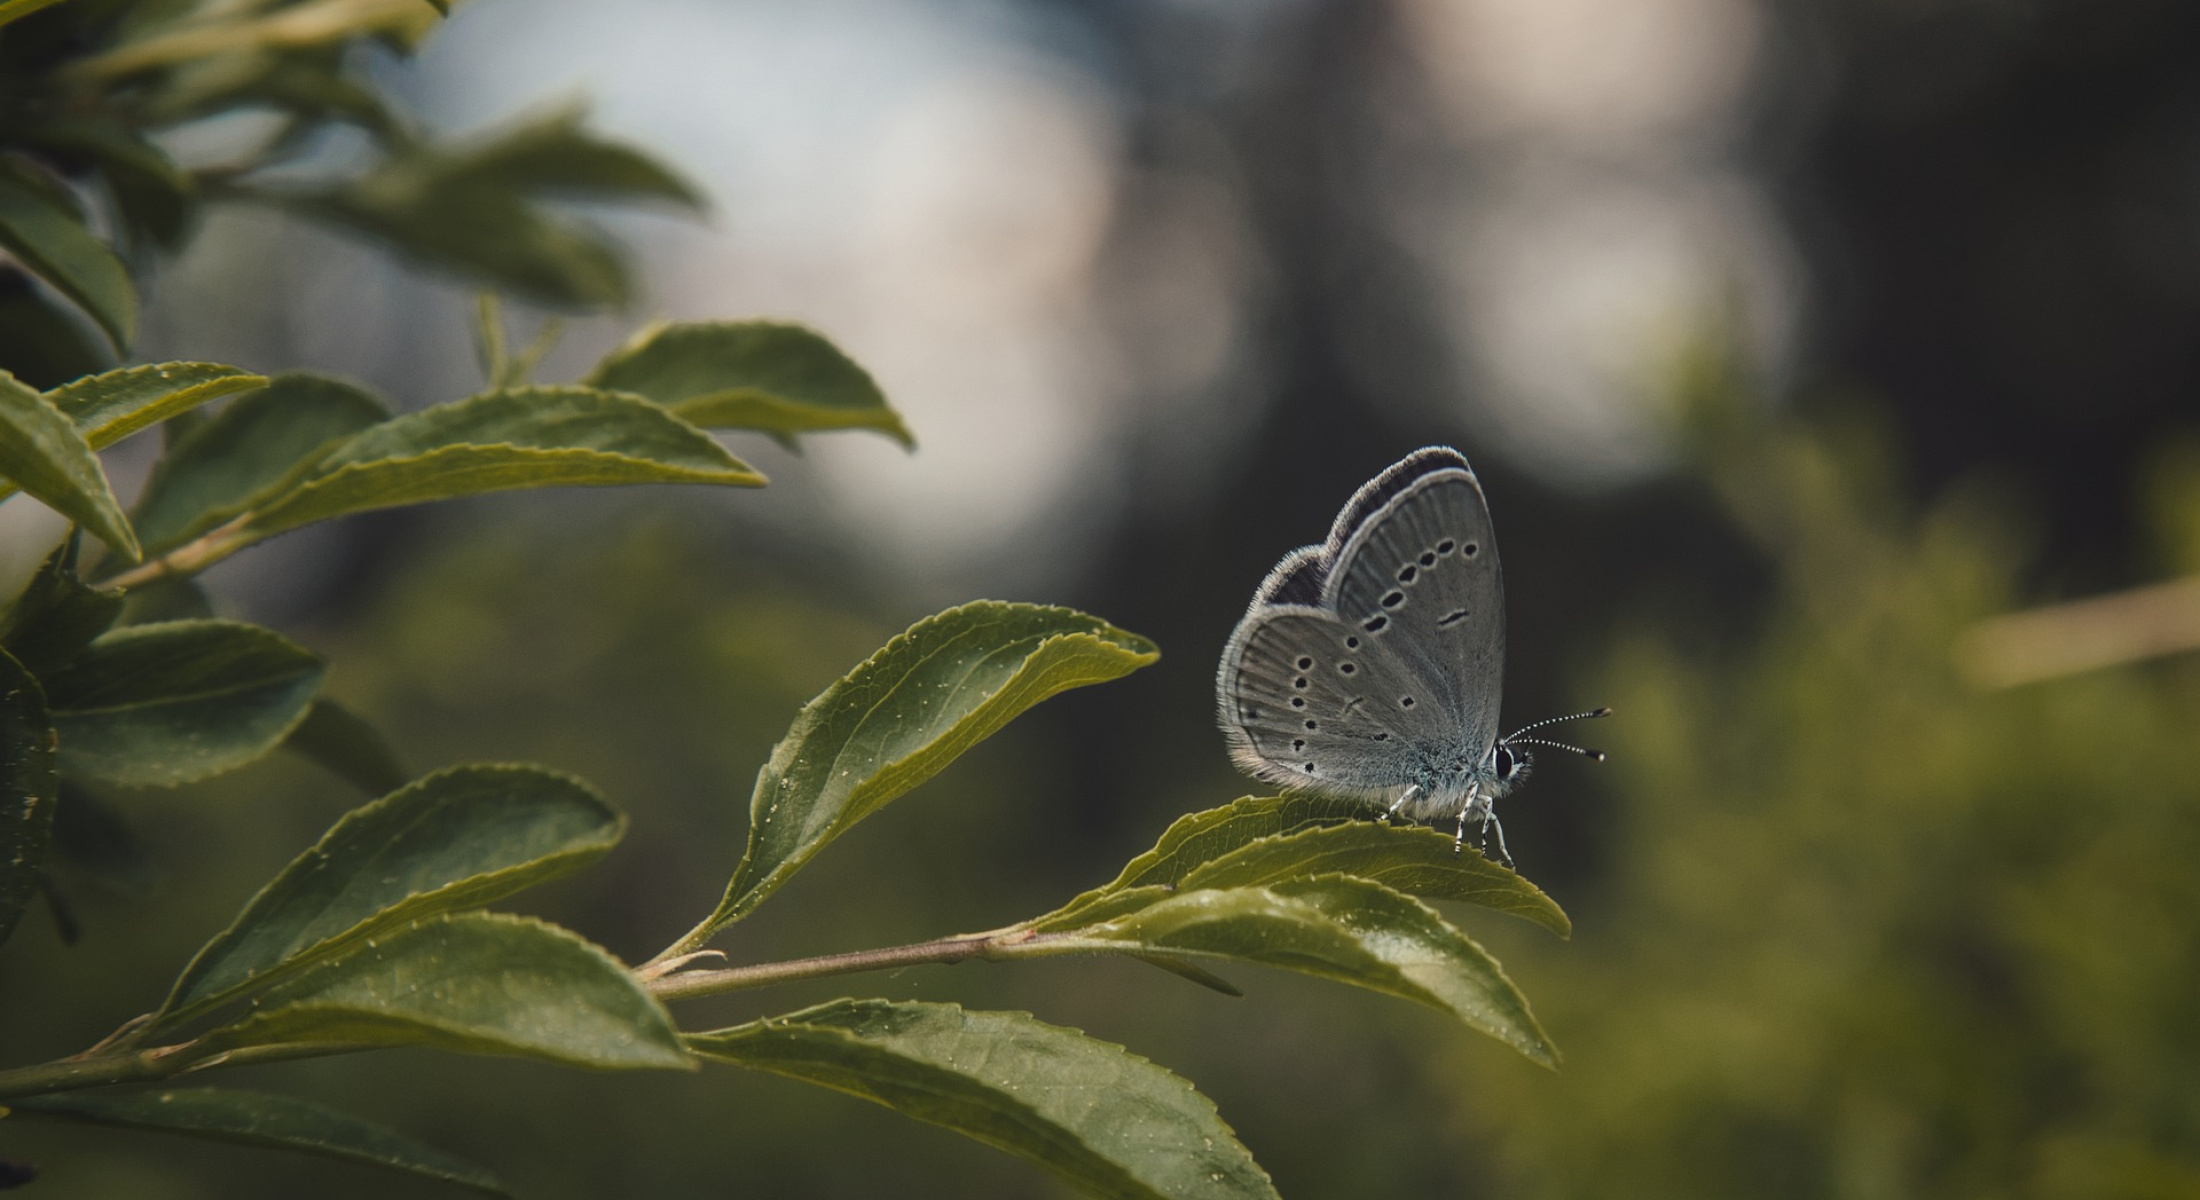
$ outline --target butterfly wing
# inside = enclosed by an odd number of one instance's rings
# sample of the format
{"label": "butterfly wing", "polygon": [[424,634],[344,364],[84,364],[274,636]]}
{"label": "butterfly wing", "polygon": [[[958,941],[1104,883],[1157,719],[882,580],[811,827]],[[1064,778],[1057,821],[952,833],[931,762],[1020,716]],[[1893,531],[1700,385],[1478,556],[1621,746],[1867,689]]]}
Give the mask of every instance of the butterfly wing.
{"label": "butterfly wing", "polygon": [[1235,761],[1255,777],[1281,786],[1386,801],[1401,791],[1421,767],[1415,748],[1443,737],[1449,718],[1421,680],[1378,639],[1315,607],[1257,605],[1245,616],[1224,655],[1219,680],[1220,721]]}
{"label": "butterfly wing", "polygon": [[1496,742],[1502,685],[1505,627],[1502,574],[1487,505],[1478,482],[1463,456],[1447,448],[1431,447],[1406,458],[1363,487],[1340,516],[1325,550],[1330,561],[1321,607],[1335,612],[1343,625],[1386,650],[1418,688],[1439,699],[1450,724],[1439,734],[1445,746],[1478,760]]}

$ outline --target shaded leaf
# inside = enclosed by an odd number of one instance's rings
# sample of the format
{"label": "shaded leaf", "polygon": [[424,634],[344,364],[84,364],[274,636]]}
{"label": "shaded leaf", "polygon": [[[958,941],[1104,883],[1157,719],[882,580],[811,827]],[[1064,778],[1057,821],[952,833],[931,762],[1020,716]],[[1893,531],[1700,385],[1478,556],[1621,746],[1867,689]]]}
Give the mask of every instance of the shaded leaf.
{"label": "shaded leaf", "polygon": [[598,230],[555,214],[540,201],[558,197],[629,200],[655,198],[698,207],[701,198],[682,180],[633,149],[591,137],[580,129],[578,112],[566,109],[459,147],[405,144],[373,171],[325,191],[269,196],[274,200],[379,237],[425,262],[490,281],[499,289],[552,306],[597,306],[625,301],[631,292],[630,280],[617,252]]}
{"label": "shaded leaf", "polygon": [[503,1183],[486,1170],[398,1132],[332,1108],[290,1097],[237,1089],[189,1088],[151,1091],[68,1093],[13,1099],[7,1106],[15,1115],[155,1131],[256,1147],[283,1149],[386,1168],[452,1183],[486,1195],[511,1195]]}
{"label": "shaded leaf", "polygon": [[[1464,901],[1528,919],[1563,937],[1571,935],[1570,921],[1556,903],[1531,883],[1475,851],[1460,851],[1453,837],[1424,826],[1395,826],[1372,820],[1301,824],[1290,832],[1257,837],[1225,850],[1235,833],[1272,827],[1288,811],[1281,806],[1254,804],[1214,811],[1238,813],[1238,820],[1204,825],[1196,836],[1177,843],[1170,852],[1143,856],[1124,872],[1152,882],[1116,884],[1084,894],[1062,909],[1030,924],[1040,930],[1069,929],[1114,918],[1181,889],[1257,886],[1294,878],[1340,873],[1366,879],[1414,896]],[[1193,862],[1195,846],[1200,852],[1222,851],[1203,861]]]}
{"label": "shaded leaf", "polygon": [[193,178],[131,125],[112,118],[79,116],[41,121],[23,133],[30,141],[71,161],[95,167],[107,184],[121,222],[132,238],[144,240],[171,251],[179,248],[195,198],[196,187]]}
{"label": "shaded leaf", "polygon": [[752,799],[748,845],[716,912],[677,948],[687,950],[750,911],[835,837],[931,776],[1026,709],[1065,689],[1112,680],[1158,660],[1152,643],[1085,614],[1063,608],[981,601],[951,609],[916,624],[804,707],[759,774]]}
{"label": "shaded leaf", "polygon": [[0,158],[0,246],[92,317],[119,348],[126,349],[134,337],[137,317],[137,298],[125,267],[110,247],[91,232],[80,214],[27,166]]}
{"label": "shaded leaf", "polygon": [[471,765],[441,771],[348,814],[261,890],[229,928],[208,943],[180,976],[156,1023],[163,1029],[306,966],[337,956],[365,939],[434,914],[485,904],[591,863],[611,849],[624,833],[625,820],[585,783],[571,776],[527,766]]}
{"label": "shaded leaf", "polygon": [[320,963],[259,997],[248,1017],[198,1040],[209,1051],[271,1045],[425,1046],[460,1052],[519,1055],[596,1068],[693,1068],[665,1011],[615,958],[570,932],[532,919],[484,912],[438,915],[360,944],[345,957]]}
{"label": "shaded leaf", "polygon": [[244,513],[250,501],[312,464],[322,451],[351,436],[390,419],[390,411],[370,393],[342,381],[306,374],[286,374],[267,381],[265,388],[241,398],[179,442],[154,470],[133,517],[144,544],[157,554]]}
{"label": "shaded leaf", "polygon": [[171,362],[123,368],[80,379],[51,391],[47,396],[95,450],[107,447],[147,427],[220,398],[260,387],[269,382],[265,376],[224,364],[197,362]]}
{"label": "shaded leaf", "polygon": [[120,623],[134,625],[211,618],[214,614],[211,599],[195,580],[187,577],[172,576],[128,588]]}
{"label": "shaded leaf", "polygon": [[58,3],[63,0],[0,0],[0,25],[4,25]]}
{"label": "shaded leaf", "polygon": [[322,660],[269,630],[233,621],[197,620],[123,627],[98,639],[62,671],[46,680],[61,745],[61,768],[71,776],[131,784],[168,785],[199,779],[244,765],[273,749],[304,716],[323,675]]}
{"label": "shaded leaf", "polygon": [[822,336],[801,326],[758,321],[662,325],[645,331],[599,363],[587,381],[595,385],[643,395],[702,427],[760,430],[789,441],[795,434],[863,427],[884,432],[906,446],[914,445],[910,432],[868,373]]}
{"label": "shaded leaf", "polygon": [[55,761],[55,733],[48,719],[45,699],[36,679],[13,657],[0,650],[0,944],[5,942],[40,886],[54,819],[58,782]]}
{"label": "shaded leaf", "polygon": [[545,192],[562,196],[600,200],[656,198],[699,210],[706,200],[694,187],[651,158],[629,146],[594,137],[583,128],[585,109],[573,105],[534,118],[468,149],[454,153],[454,169],[485,184],[496,184],[515,192]]}
{"label": "shaded leaf", "polygon": [[0,619],[0,644],[35,675],[46,676],[56,671],[115,623],[124,603],[120,591],[98,589],[82,582],[75,571],[82,537],[75,529],[47,558],[24,590]]}
{"label": "shaded leaf", "polygon": [[140,557],[138,544],[95,453],[52,401],[0,370],[0,475],[14,484],[0,489],[1,495],[17,487],[93,532],[117,551],[133,559]]}
{"label": "shaded leaf", "polygon": [[970,1011],[953,1004],[842,999],[802,1011],[687,1038],[690,1046],[705,1057],[810,1082],[876,1102],[917,1120],[940,1125],[1037,1164],[1088,1195],[1121,1200],[1275,1200],[1274,1186],[1208,1101],[1184,1079],[1113,1044],[1018,1013]]}
{"label": "shaded leaf", "polygon": [[640,397],[570,386],[511,388],[400,416],[356,435],[321,455],[310,472],[292,478],[281,491],[254,505],[246,533],[255,538],[348,513],[510,489],[652,483],[703,483],[760,487],[766,480],[699,430]]}
{"label": "shaded leaf", "polygon": [[1341,875],[1288,879],[1268,886],[1185,891],[1071,936],[1094,948],[1113,945],[1146,953],[1158,951],[1235,960],[1290,969],[1429,1004],[1511,1046],[1532,1060],[1555,1069],[1558,1054],[1532,1015],[1525,998],[1484,950],[1423,903],[1378,884]]}
{"label": "shaded leaf", "polygon": [[375,726],[353,712],[323,697],[315,699],[305,718],[292,731],[285,745],[371,794],[385,793],[403,786],[410,776]]}
{"label": "shaded leaf", "polygon": [[151,889],[158,871],[142,840],[106,800],[78,785],[63,781],[59,791],[59,803],[53,826],[53,849],[56,855],[102,884],[124,892],[142,893]]}
{"label": "shaded leaf", "polygon": [[68,307],[50,299],[31,284],[29,276],[11,265],[0,264],[0,363],[6,363],[24,384],[42,390],[102,369],[112,362],[112,353],[103,340]]}

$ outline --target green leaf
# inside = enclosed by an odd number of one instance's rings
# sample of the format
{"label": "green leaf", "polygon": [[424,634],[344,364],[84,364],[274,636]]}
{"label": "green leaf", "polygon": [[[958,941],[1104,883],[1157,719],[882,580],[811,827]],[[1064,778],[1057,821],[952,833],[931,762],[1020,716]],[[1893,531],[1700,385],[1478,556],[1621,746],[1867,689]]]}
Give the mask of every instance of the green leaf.
{"label": "green leaf", "polygon": [[53,826],[53,852],[58,858],[107,887],[140,896],[151,890],[160,870],[143,841],[120,812],[104,798],[76,784],[64,780],[59,789],[59,803]]}
{"label": "green leaf", "polygon": [[131,124],[109,117],[79,117],[42,120],[20,134],[28,140],[77,162],[89,160],[105,180],[121,223],[135,240],[148,241],[169,251],[179,250],[195,199],[196,181]]}
{"label": "green leaf", "polygon": [[410,777],[392,749],[371,723],[325,697],[315,699],[305,718],[292,731],[285,745],[371,794],[385,793],[403,786]]}
{"label": "green leaf", "polygon": [[282,1149],[375,1166],[449,1182],[486,1195],[509,1196],[508,1188],[488,1171],[396,1131],[325,1106],[285,1096],[236,1089],[192,1088],[150,1091],[58,1094],[15,1099],[6,1106],[17,1116],[149,1130],[256,1147]]}
{"label": "green leaf", "polygon": [[588,784],[567,775],[527,766],[471,765],[441,771],[348,814],[258,893],[229,928],[206,945],[179,978],[156,1023],[165,1028],[303,968],[342,954],[363,941],[430,915],[479,906],[579,868],[603,856],[623,837],[625,822]]}
{"label": "green leaf", "polygon": [[981,601],[948,610],[913,626],[806,706],[761,770],[753,793],[748,844],[716,912],[678,946],[687,951],[750,911],[834,838],[933,775],[1028,708],[1063,690],[1112,680],[1158,660],[1152,643],[1085,614],[1063,608]]}
{"label": "green leaf", "polygon": [[63,0],[0,0],[0,25],[4,25],[58,3]]}
{"label": "green leaf", "polygon": [[194,579],[186,577],[173,576],[127,588],[121,622],[125,626],[210,618],[214,616],[211,599]]}
{"label": "green leaf", "polygon": [[691,187],[642,154],[581,132],[577,110],[565,110],[461,147],[403,144],[379,167],[336,188],[309,193],[269,194],[267,198],[382,238],[425,262],[489,281],[498,288],[547,305],[592,307],[625,302],[632,286],[618,254],[598,230],[556,215],[540,201],[549,197],[627,201],[656,198],[695,208],[702,202]]}
{"label": "green leaf", "polygon": [[322,455],[309,472],[292,478],[283,490],[254,505],[245,536],[256,538],[348,513],[510,489],[652,483],[704,483],[758,487],[767,481],[698,429],[639,397],[580,386],[511,388],[400,416],[359,433]]}
{"label": "green leaf", "polygon": [[0,496],[17,486],[68,518],[91,530],[114,549],[134,560],[140,556],[139,546],[92,448],[51,401],[0,369],[0,478]]}
{"label": "green leaf", "polygon": [[570,932],[533,919],[486,913],[441,914],[364,942],[344,957],[321,963],[259,997],[245,1019],[200,1038],[197,1045],[210,1052],[271,1045],[424,1046],[459,1052],[517,1055],[603,1069],[658,1068],[692,1069],[693,1064],[663,1008],[615,958]]}
{"label": "green leaf", "polygon": [[265,388],[240,399],[185,438],[158,464],[133,515],[141,538],[154,554],[174,547],[243,513],[255,498],[283,484],[334,444],[390,419],[390,411],[370,393],[345,382],[307,374],[286,374],[267,381]]}
{"label": "green leaf", "polygon": [[23,592],[0,618],[0,644],[36,676],[50,676],[114,624],[122,610],[123,598],[119,591],[99,589],[83,583],[75,571],[82,537],[75,529],[47,558]]}
{"label": "green leaf", "polygon": [[47,396],[94,449],[103,449],[147,427],[220,398],[267,385],[267,377],[225,364],[186,361],[144,365],[114,370],[80,379],[49,392]]}
{"label": "green leaf", "polygon": [[1528,881],[1474,851],[1460,851],[1454,838],[1424,826],[1394,826],[1371,820],[1301,825],[1291,832],[1257,837],[1194,864],[1184,851],[1195,845],[1211,852],[1231,841],[1231,833],[1269,825],[1278,808],[1257,804],[1215,811],[1238,811],[1241,820],[1206,827],[1199,836],[1178,844],[1176,854],[1143,856],[1126,875],[1144,864],[1144,879],[1131,885],[1114,884],[1079,897],[1066,907],[1030,924],[1040,930],[1070,929],[1111,919],[1181,890],[1252,886],[1323,874],[1345,874],[1373,881],[1416,897],[1461,900],[1528,919],[1563,937],[1571,936],[1570,921],[1554,901]]}
{"label": "green leaf", "polygon": [[51,836],[58,786],[55,758],[55,735],[38,681],[12,656],[0,650],[0,943],[5,943],[33,896],[38,893]]}
{"label": "green leaf", "polygon": [[819,334],[800,326],[758,321],[663,325],[646,330],[598,364],[587,383],[640,394],[705,427],[760,430],[788,442],[799,433],[855,428],[876,429],[911,447],[914,439],[869,374]]}
{"label": "green leaf", "polygon": [[81,214],[53,193],[51,185],[25,165],[0,158],[0,246],[90,315],[120,349],[126,349],[134,337],[137,312],[137,297],[121,259],[88,229]]}
{"label": "green leaf", "polygon": [[[1028,924],[1043,929],[1069,928],[1087,922],[1081,918],[1101,902],[1121,907],[1121,897],[1137,889],[1147,889],[1138,894],[1154,898],[1175,891],[1189,871],[1259,839],[1311,826],[1337,824],[1366,819],[1370,806],[1356,800],[1305,793],[1291,793],[1273,796],[1241,798],[1225,806],[1188,814],[1177,819],[1165,830],[1153,848],[1128,862],[1114,881],[1075,897],[1068,905]],[[1136,904],[1111,911],[1131,911]]]}
{"label": "green leaf", "polygon": [[940,1125],[1037,1164],[1087,1194],[1112,1200],[1275,1200],[1275,1188],[1207,1099],[1182,1078],[1116,1045],[1018,1013],[969,1011],[952,1004],[841,999],[802,1011],[687,1038],[702,1056],[817,1084],[873,1101],[917,1120]]}
{"label": "green leaf", "polygon": [[594,200],[659,199],[699,210],[707,201],[692,185],[634,148],[594,137],[584,130],[585,107],[569,106],[538,117],[454,155],[454,168],[470,179],[507,188],[514,192],[541,192]]}
{"label": "green leaf", "polygon": [[64,670],[46,680],[61,745],[61,768],[71,776],[129,784],[170,785],[199,779],[239,767],[272,751],[304,716],[325,671],[321,659],[269,630],[220,619],[128,626],[100,637]]}
{"label": "green leaf", "polygon": [[41,390],[102,369],[114,359],[102,336],[98,335],[69,307],[32,286],[29,275],[10,266],[0,266],[0,359],[25,384]]}
{"label": "green leaf", "polygon": [[1533,1017],[1525,998],[1484,950],[1422,902],[1367,880],[1332,875],[1284,880],[1268,886],[1185,891],[1072,935],[1072,942],[1094,949],[1114,947],[1137,953],[1169,953],[1259,963],[1323,977],[1428,1004],[1509,1045],[1533,1061],[1555,1069],[1558,1054]]}

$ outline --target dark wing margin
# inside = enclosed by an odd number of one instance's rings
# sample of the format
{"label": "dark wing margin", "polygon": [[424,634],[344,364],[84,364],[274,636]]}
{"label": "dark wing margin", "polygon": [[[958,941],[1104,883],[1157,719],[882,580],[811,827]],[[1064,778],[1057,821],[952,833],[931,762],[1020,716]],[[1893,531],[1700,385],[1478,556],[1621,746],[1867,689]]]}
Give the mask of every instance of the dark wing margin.
{"label": "dark wing margin", "polygon": [[1416,451],[1386,469],[1361,487],[1339,513],[1324,547],[1332,563],[1354,534],[1369,518],[1424,477],[1440,471],[1457,470],[1473,476],[1472,468],[1464,456],[1448,446],[1429,446]]}

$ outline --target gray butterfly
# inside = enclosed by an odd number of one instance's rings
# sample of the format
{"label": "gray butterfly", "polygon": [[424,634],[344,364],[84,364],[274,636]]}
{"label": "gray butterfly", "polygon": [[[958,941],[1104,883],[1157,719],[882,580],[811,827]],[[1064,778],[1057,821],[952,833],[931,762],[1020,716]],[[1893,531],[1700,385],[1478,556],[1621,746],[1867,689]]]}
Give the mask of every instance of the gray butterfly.
{"label": "gray butterfly", "polygon": [[1411,818],[1456,817],[1460,844],[1470,820],[1497,831],[1498,855],[1511,864],[1493,805],[1528,773],[1530,745],[1549,746],[1600,759],[1600,753],[1522,735],[1555,721],[1538,722],[1506,737],[1497,732],[1506,633],[1502,574],[1486,501],[1467,459],[1446,446],[1415,451],[1361,487],[1338,515],[1326,542],[1292,551],[1262,582],[1222,656],[1217,682],[1219,721],[1236,763],[1253,776],[1287,789],[1358,798]]}

